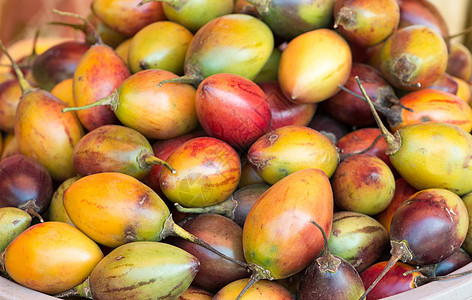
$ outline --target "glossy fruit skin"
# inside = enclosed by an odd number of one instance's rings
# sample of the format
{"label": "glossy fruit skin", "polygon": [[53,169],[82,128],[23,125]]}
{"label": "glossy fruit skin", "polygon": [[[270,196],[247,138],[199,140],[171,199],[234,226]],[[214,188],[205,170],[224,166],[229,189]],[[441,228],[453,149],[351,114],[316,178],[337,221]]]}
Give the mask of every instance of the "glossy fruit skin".
{"label": "glossy fruit skin", "polygon": [[325,136],[317,131],[304,126],[298,126],[292,125],[279,128],[264,135],[254,142],[248,152],[248,162],[251,163],[259,175],[269,184],[273,184],[286,176],[302,169],[315,168],[319,169],[325,172],[328,177],[332,176],[338,164],[339,156],[334,144]]}
{"label": "glossy fruit skin", "polygon": [[102,22],[114,30],[126,36],[131,37],[142,28],[149,24],[160,20],[164,20],[165,18],[161,2],[151,2],[138,8],[138,4],[142,0],[93,0],[91,7],[92,10]]}
{"label": "glossy fruit skin", "polygon": [[195,34],[189,47],[186,54],[184,71],[186,75],[195,75],[202,80],[207,77],[219,73],[230,73],[242,76],[249,79],[254,79],[266,62],[271,54],[274,46],[274,40],[272,32],[267,25],[253,16],[242,14],[228,14],[214,19],[203,26]]}
{"label": "glossy fruit skin", "polygon": [[234,211],[234,221],[243,228],[247,215],[252,207],[267,189],[270,188],[270,185],[263,183],[261,184],[253,184],[240,188],[235,191],[231,197],[238,202],[238,204]]}
{"label": "glossy fruit skin", "polygon": [[428,27],[438,32],[445,38],[449,37],[448,27],[446,22],[442,14],[434,4],[426,0],[397,0],[400,6],[400,10],[401,14],[399,27],[401,28],[406,27],[412,25],[423,25]]}
{"label": "glossy fruit skin", "polygon": [[393,174],[388,166],[381,160],[375,156],[367,154],[357,154],[347,158],[340,162],[332,178],[332,184],[334,197],[336,205],[343,210],[354,211],[369,215],[374,215],[384,210],[390,203],[394,195],[395,187],[395,180]]}
{"label": "glossy fruit skin", "polygon": [[467,233],[465,240],[461,247],[467,251],[468,253],[472,255],[472,230],[469,230],[472,226],[472,192],[463,196],[462,199],[463,200],[468,212],[469,218],[469,229]]}
{"label": "glossy fruit skin", "polygon": [[265,94],[259,86],[250,80],[238,75],[223,73],[219,73],[208,77],[202,81],[197,90],[195,100],[195,106],[199,122],[207,134],[211,136],[224,141],[239,150],[247,149],[253,142],[269,130],[271,122],[271,110]]}
{"label": "glossy fruit skin", "polygon": [[434,276],[443,276],[455,271],[460,268],[472,262],[471,256],[461,247],[460,247],[450,256],[444,260],[438,263],[434,271]]}
{"label": "glossy fruit skin", "polygon": [[405,106],[413,110],[413,112],[406,110],[402,110],[402,122],[394,126],[390,126],[392,131],[396,131],[401,128],[408,125],[431,121],[449,123],[462,128],[467,132],[472,131],[472,108],[465,102],[454,94],[449,93],[438,90],[426,88],[421,90],[411,92],[400,98],[400,102]]}
{"label": "glossy fruit skin", "polygon": [[[338,34],[334,31],[329,29],[317,29],[300,35],[289,42],[286,48],[282,53],[279,68],[278,79],[282,92],[292,101],[298,103],[318,103],[331,97],[339,91],[339,84],[343,85],[348,80],[351,69],[352,61],[352,57],[349,46],[345,40]],[[313,68],[313,66],[324,66],[317,68]]]}
{"label": "glossy fruit skin", "polygon": [[160,87],[158,85],[159,81],[178,77],[171,72],[163,70],[155,70],[151,69],[138,72],[123,81],[118,90],[119,97],[117,106],[114,110],[116,115],[123,125],[135,129],[149,139],[166,139],[176,137],[193,131],[198,125],[198,120],[195,108],[195,88],[188,84],[165,84]]}
{"label": "glossy fruit skin", "polygon": [[412,255],[410,262],[417,265],[428,265],[438,263],[452,254],[461,246],[465,239],[468,230],[469,222],[467,209],[464,203],[459,196],[445,189],[424,189],[414,194],[399,206],[392,219],[390,230],[390,240],[398,242],[405,241]]}
{"label": "glossy fruit skin", "polygon": [[470,80],[472,72],[472,53],[464,44],[460,43],[452,43],[450,46],[450,50],[446,72],[452,76],[457,77],[463,80],[468,81]]}
{"label": "glossy fruit skin", "polygon": [[234,0],[222,0],[218,1],[206,0],[191,0],[189,1],[181,1],[183,5],[173,5],[170,3],[163,3],[163,10],[168,20],[181,24],[193,32],[195,32],[210,21],[218,17],[232,13],[234,5]]}
{"label": "glossy fruit skin", "polygon": [[334,8],[334,18],[337,24],[336,30],[349,41],[354,43],[363,47],[368,47],[376,45],[380,43],[390,36],[397,28],[400,20],[400,9],[397,0],[383,0],[379,1],[357,0],[344,0],[340,1],[335,1]]}
{"label": "glossy fruit skin", "polygon": [[[152,144],[152,148],[154,156],[165,161],[166,161],[171,153],[178,147],[184,143],[196,137],[207,136],[203,130],[197,130],[195,131],[172,138],[163,140],[157,140]],[[159,178],[163,165],[155,165],[151,167],[151,171],[147,174],[143,180],[143,182],[154,190],[159,196],[164,197],[164,195],[160,188]]]}
{"label": "glossy fruit skin", "polygon": [[340,257],[335,257],[341,261],[335,273],[328,270],[322,270],[323,266],[316,260],[309,265],[304,272],[298,291],[298,299],[303,300],[328,299],[358,299],[365,291],[365,289],[361,277],[354,267],[347,261]]}
{"label": "glossy fruit skin", "polygon": [[68,78],[72,78],[78,63],[90,46],[83,42],[70,41],[68,42],[61,43],[50,48],[35,58],[31,70],[36,83],[38,84],[40,88],[50,91],[58,83]]}
{"label": "glossy fruit skin", "polygon": [[[389,157],[393,165],[400,175],[411,185],[419,190],[430,188],[443,188],[452,191],[460,196],[472,192],[472,182],[463,179],[472,177],[472,136],[462,129],[451,124],[445,123],[428,122],[413,125],[409,125],[398,130],[402,143],[400,149]],[[417,170],[421,170],[420,174]]]}
{"label": "glossy fruit skin", "polygon": [[[273,281],[264,280],[260,280],[251,287],[244,295],[241,299],[244,300],[270,299],[277,300],[293,300],[294,298],[286,288],[279,284]],[[228,300],[235,299],[239,294],[247,283],[249,279],[241,279],[228,284],[215,294],[212,300]]]}
{"label": "glossy fruit skin", "polygon": [[53,191],[53,184],[52,179],[48,171],[44,166],[34,159],[30,157],[20,154],[8,157],[0,162],[0,207],[11,206],[25,209],[29,201],[33,202],[33,210],[40,214],[46,211],[50,203]]}
{"label": "glossy fruit skin", "polygon": [[[337,141],[336,146],[340,151],[342,155],[354,154],[359,152],[364,151],[370,147],[375,140],[381,133],[379,129],[377,128],[366,127],[351,131],[342,137]],[[374,145],[371,149],[365,152],[364,154],[368,154],[376,156],[386,163],[391,169],[393,168],[388,155],[385,153],[387,149],[387,145],[384,139],[380,138]]]}
{"label": "glossy fruit skin", "polygon": [[37,291],[49,294],[56,294],[67,290],[79,284],[87,278],[97,263],[104,257],[97,244],[76,228],[68,224],[60,222],[44,222],[31,226],[10,243],[5,252],[5,266],[8,273],[17,283]]}
{"label": "glossy fruit skin", "polygon": [[52,94],[60,99],[67,104],[67,106],[73,107],[75,104],[73,96],[73,77],[64,80],[58,83],[52,88],[51,93]]}
{"label": "glossy fruit skin", "polygon": [[[243,230],[243,246],[246,262],[256,264],[268,270],[270,275],[274,279],[282,279],[295,274],[305,268],[323,249],[324,243],[320,231],[309,220],[314,220],[327,232],[331,232],[331,227],[333,212],[333,197],[330,183],[328,178],[324,172],[318,169],[305,169],[292,174],[282,179],[268,189],[254,205],[247,216]],[[301,239],[304,243],[298,243]]]}
{"label": "glossy fruit skin", "polygon": [[247,159],[246,159],[242,168],[241,177],[238,187],[241,188],[249,185],[256,184],[266,184],[265,180],[261,178],[254,168],[251,164],[247,162]]}
{"label": "glossy fruit skin", "polygon": [[[277,35],[287,40],[289,40],[303,33],[320,28],[327,27],[331,21],[333,14],[333,7],[335,0],[311,1],[303,0],[298,2],[283,0],[275,0],[273,1],[258,1],[263,3],[259,5],[256,4],[257,10],[263,21],[268,24],[272,31]],[[264,5],[268,5],[267,9],[264,9]]]}
{"label": "glossy fruit skin", "polygon": [[2,207],[0,210],[0,253],[4,251],[10,242],[16,238],[20,234],[30,226],[32,219],[32,217],[25,211],[15,207]]}
{"label": "glossy fruit skin", "polygon": [[212,300],[213,296],[213,294],[205,290],[190,285],[184,293],[177,298],[177,300]]}
{"label": "glossy fruit skin", "polygon": [[20,148],[19,150],[19,145],[15,135],[14,133],[9,133],[4,136],[3,141],[3,149],[2,154],[0,160],[1,161],[10,156],[12,156],[18,154],[22,154]]}
{"label": "glossy fruit skin", "polygon": [[149,299],[175,299],[189,287],[199,269],[199,261],[192,255],[174,246],[158,242],[147,242],[143,241],[130,243],[116,248],[101,260],[93,270],[89,277],[90,288],[93,299],[113,300],[132,299],[137,297]]}
{"label": "glossy fruit skin", "polygon": [[141,179],[150,172],[152,165],[147,164],[143,159],[143,155],[153,156],[152,147],[147,139],[141,134],[135,130],[121,125],[104,125],[91,131],[84,136],[75,147],[73,154],[73,163],[77,173],[83,176],[103,172],[119,172]]}
{"label": "glossy fruit skin", "polygon": [[293,103],[288,99],[283,94],[277,81],[268,81],[259,83],[259,85],[266,95],[266,99],[270,106],[272,116],[270,129],[273,130],[284,126],[295,125],[307,126],[312,119],[316,111],[318,105],[316,103],[302,104]]}
{"label": "glossy fruit skin", "polygon": [[36,89],[20,97],[22,98],[18,106],[15,121],[15,135],[18,141],[19,147],[22,153],[35,159],[46,167],[54,180],[61,181],[76,175],[72,162],[72,154],[75,146],[84,134],[83,129],[75,114],[66,114],[61,111],[67,105],[56,97],[45,91]]}
{"label": "glossy fruit skin", "polygon": [[351,264],[358,272],[361,272],[374,263],[383,253],[389,244],[389,238],[388,233],[380,223],[371,217],[360,213],[344,211],[339,211],[334,213],[333,218],[332,231],[328,243],[329,248],[332,254],[341,257]]}
{"label": "glossy fruit skin", "polygon": [[186,142],[173,151],[166,161],[177,170],[177,174],[173,174],[167,169],[162,169],[160,176],[160,185],[161,189],[168,199],[174,203],[178,203],[185,207],[204,207],[216,204],[225,200],[234,192],[238,185],[241,174],[241,166],[239,156],[233,148],[223,141],[209,137],[199,137]]}
{"label": "glossy fruit skin", "polygon": [[[401,293],[415,288],[415,278],[423,275],[419,272],[414,272],[406,276],[402,273],[414,270],[415,268],[407,264],[398,261],[392,268],[379,282],[366,297],[366,299],[371,300],[379,299]],[[363,272],[360,275],[364,283],[364,287],[367,289],[371,284],[383,270],[388,262],[382,261],[371,266]]]}
{"label": "glossy fruit skin", "polygon": [[169,210],[160,197],[151,189],[133,177],[125,174],[110,173],[99,173],[86,176],[73,183],[64,193],[64,207],[72,222],[82,231],[96,242],[109,247],[116,247],[126,243],[145,240],[150,241],[159,241],[163,226],[170,214]]}
{"label": "glossy fruit skin", "polygon": [[[91,47],[81,58],[74,73],[73,82],[73,94],[75,106],[81,106],[93,103],[111,94],[130,74],[128,67],[118,55],[109,46],[97,44]],[[107,106],[99,106],[84,110],[76,111],[77,115],[84,127],[89,131],[104,125],[119,123],[111,108]]]}
{"label": "glossy fruit skin", "polygon": [[73,226],[75,226],[69,217],[65,209],[63,201],[63,195],[66,189],[81,177],[76,176],[68,179],[61,183],[54,193],[48,210],[48,217],[49,221],[55,221],[67,223]]}
{"label": "glossy fruit skin", "polygon": [[[435,31],[425,26],[419,25],[413,25],[399,29],[390,38],[386,40],[381,49],[380,58],[380,70],[389,83],[397,88],[405,90],[415,90],[420,88],[414,84],[420,84],[423,88],[429,86],[437,80],[447,68],[448,54],[447,46],[442,36]],[[428,47],[423,46],[428,44]]]}
{"label": "glossy fruit skin", "polygon": [[[220,215],[212,214],[201,214],[188,217],[178,222],[178,225],[208,243],[215,248],[227,255],[240,261],[245,261],[242,246],[242,228],[229,218]],[[170,243],[188,252],[196,257],[200,263],[200,270],[191,284],[209,291],[217,291],[230,282],[247,277],[250,275],[245,269],[197,245],[179,238],[166,239]]]}
{"label": "glossy fruit skin", "polygon": [[22,93],[18,80],[12,79],[4,82],[0,83],[0,128],[3,132],[12,133],[14,132],[16,110]]}
{"label": "glossy fruit skin", "polygon": [[409,197],[419,191],[414,188],[403,178],[400,178],[395,181],[395,193],[393,198],[388,207],[384,210],[375,216],[375,219],[380,222],[387,231],[390,232],[390,228],[391,222],[393,215],[398,208],[402,202],[406,201]]}
{"label": "glossy fruit skin", "polygon": [[[389,101],[396,99],[393,89],[385,80],[379,70],[367,64],[353,63],[349,77],[344,87],[360,95],[362,94],[356,81],[354,76],[358,76],[361,81],[363,86],[373,103],[385,107],[389,107],[393,104]],[[370,108],[366,102],[342,90],[332,97],[321,103],[321,105],[330,115],[347,125],[359,127],[371,126],[375,124]]]}
{"label": "glossy fruit skin", "polygon": [[193,36],[191,32],[183,26],[169,21],[159,21],[150,24],[143,28],[132,37],[128,52],[128,63],[130,70],[134,73],[147,69],[163,69],[179,75],[183,75],[185,55],[188,47]]}

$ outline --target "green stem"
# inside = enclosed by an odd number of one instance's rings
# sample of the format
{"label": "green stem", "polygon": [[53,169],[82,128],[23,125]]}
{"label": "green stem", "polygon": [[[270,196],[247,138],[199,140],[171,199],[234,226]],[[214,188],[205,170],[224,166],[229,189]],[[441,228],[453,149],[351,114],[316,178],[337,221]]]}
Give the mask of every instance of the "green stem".
{"label": "green stem", "polygon": [[91,277],[87,277],[87,278],[84,282],[73,288],[61,293],[55,294],[54,297],[61,298],[66,298],[70,297],[75,296],[83,297],[89,299],[93,299],[90,287],[89,278]]}
{"label": "green stem", "polygon": [[184,207],[177,203],[174,204],[176,208],[179,212],[186,213],[190,213],[205,214],[209,213],[222,215],[231,219],[234,219],[234,212],[238,205],[238,201],[234,199],[233,194],[229,198],[222,202],[215,205],[204,207],[196,207],[192,208]]}
{"label": "green stem", "polygon": [[81,31],[85,34],[85,39],[87,44],[91,45],[96,44],[104,44],[100,36],[91,23],[85,18],[77,14],[73,13],[60,11],[56,9],[53,9],[52,12],[58,15],[63,16],[67,16],[75,18],[81,20],[84,24],[73,24],[61,22],[51,22],[48,24],[57,25],[68,26]]}
{"label": "green stem", "polygon": [[361,83],[358,76],[355,76],[355,79],[360,89],[370,108],[376,122],[387,144],[387,149],[386,154],[389,155],[396,153],[401,146],[401,138],[397,130],[395,136],[390,133],[388,129],[384,126],[372,102]]}
{"label": "green stem", "polygon": [[63,109],[62,110],[63,113],[71,111],[75,111],[87,109],[98,106],[109,105],[111,106],[113,111],[115,111],[117,107],[119,100],[119,95],[117,90],[115,89],[110,95],[104,98],[90,104],[79,107],[67,107]]}
{"label": "green stem", "polygon": [[0,48],[10,61],[19,82],[20,87],[23,95],[33,90],[32,86],[31,86],[25,78],[22,71],[20,69],[8,52],[1,40],[0,41]]}
{"label": "green stem", "polygon": [[[226,255],[217,250],[209,244],[204,241],[196,236],[190,233],[181,227],[176,224],[173,220],[171,216],[166,220],[166,224],[164,226],[164,231],[168,231],[166,234],[179,237],[183,239],[203,247],[208,250],[227,260],[236,264],[246,269],[250,266],[246,263],[233,258]],[[164,238],[163,236],[161,233],[161,237]]]}
{"label": "green stem", "polygon": [[138,157],[137,159],[139,164],[143,166],[144,168],[149,167],[151,167],[155,165],[160,165],[164,166],[171,171],[172,174],[176,174],[177,172],[174,168],[170,166],[167,162],[156,157],[150,154],[151,153],[142,152]]}
{"label": "green stem", "polygon": [[159,82],[158,87],[160,87],[164,84],[171,83],[173,83],[190,84],[194,86],[199,86],[197,85],[201,82],[200,81],[197,77],[193,75],[188,75],[190,76],[185,75],[180,77],[164,80]]}

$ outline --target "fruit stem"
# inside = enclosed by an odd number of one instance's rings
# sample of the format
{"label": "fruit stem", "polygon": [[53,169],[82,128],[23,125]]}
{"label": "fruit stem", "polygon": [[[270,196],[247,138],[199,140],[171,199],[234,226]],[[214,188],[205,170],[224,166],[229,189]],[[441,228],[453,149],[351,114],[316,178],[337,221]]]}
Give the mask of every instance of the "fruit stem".
{"label": "fruit stem", "polygon": [[110,95],[95,102],[91,103],[90,104],[78,107],[67,107],[61,110],[64,113],[71,111],[75,111],[87,109],[98,106],[109,105],[110,105],[113,111],[115,111],[117,107],[119,99],[119,95],[117,90],[115,89]]}
{"label": "fruit stem", "polygon": [[462,31],[452,35],[447,36],[446,39],[449,40],[453,38],[461,36],[468,33],[472,31],[472,26],[470,26],[466,28]]}
{"label": "fruit stem", "polygon": [[37,217],[40,221],[42,224],[44,221],[44,220],[40,214],[38,213],[39,209],[34,200],[28,200],[27,202],[23,204],[18,206],[18,207],[26,212],[31,215]]}
{"label": "fruit stem", "polygon": [[141,7],[144,4],[151,2],[157,2],[155,1],[163,2],[173,7],[177,10],[178,10],[189,1],[187,0],[143,0],[139,3],[138,3],[137,7]]}
{"label": "fruit stem", "polygon": [[138,155],[137,160],[139,165],[144,168],[149,167],[151,167],[155,165],[161,165],[166,167],[172,174],[176,174],[177,172],[174,168],[170,166],[167,162],[158,158],[154,156],[149,153],[143,151]]}
{"label": "fruit stem", "polygon": [[210,251],[225,259],[238,265],[246,269],[250,266],[246,263],[233,258],[226,255],[217,250],[209,244],[205,242],[205,241],[190,233],[181,227],[176,224],[173,220],[171,214],[168,219],[165,221],[163,233],[162,231],[161,236],[162,239],[170,235],[179,237],[184,239],[197,245],[201,246]]}
{"label": "fruit stem", "polygon": [[408,261],[412,259],[412,256],[405,241],[397,242],[391,241],[392,246],[391,253],[392,255],[387,264],[379,275],[376,279],[369,287],[360,298],[359,300],[365,299],[367,295],[377,284],[392,267],[401,259],[404,261]]}
{"label": "fruit stem", "polygon": [[[375,103],[372,103],[376,111],[378,111],[382,113],[387,119],[389,123],[394,124],[401,122],[401,109],[406,109],[410,111],[412,110],[408,108],[399,103],[400,109],[396,110],[379,105]],[[368,104],[368,102],[363,96],[356,93],[339,84],[338,87],[347,93],[360,99]]]}
{"label": "fruit stem", "polygon": [[441,276],[430,277],[420,276],[415,279],[415,286],[418,287],[430,282],[436,281],[440,281],[458,278],[469,274],[472,274],[472,270],[471,270],[460,273],[447,275]]}
{"label": "fruit stem", "polygon": [[361,82],[360,81],[358,76],[355,76],[355,79],[360,89],[370,108],[376,122],[387,144],[386,154],[389,155],[396,153],[400,149],[401,145],[401,138],[399,132],[395,132],[395,135],[392,135],[384,125],[376,111],[374,106],[371,100],[367,94]]}
{"label": "fruit stem", "polygon": [[248,0],[246,1],[255,6],[259,13],[264,13],[268,12],[270,4],[271,4],[272,0]]}
{"label": "fruit stem", "polygon": [[89,276],[85,281],[78,285],[73,288],[61,293],[55,294],[54,297],[61,298],[66,298],[70,297],[75,296],[83,297],[89,299],[93,299],[90,287]]}
{"label": "fruit stem", "polygon": [[369,146],[363,150],[358,152],[348,153],[345,154],[343,153],[340,154],[340,159],[341,161],[351,156],[360,154],[364,154],[371,150],[379,140],[381,137],[382,139],[382,134],[379,134]]}
{"label": "fruit stem", "polygon": [[311,223],[317,227],[321,232],[323,236],[324,242],[324,254],[323,256],[316,259],[320,272],[324,273],[324,272],[328,271],[332,273],[336,273],[341,262],[341,260],[330,253],[329,247],[328,244],[328,238],[323,228],[313,220],[310,220]]}
{"label": "fruit stem", "polygon": [[188,75],[186,75],[179,77],[160,81],[157,87],[162,87],[163,84],[170,83],[192,84],[195,88],[196,85],[197,87],[200,82],[200,81],[196,76],[192,75],[186,76]]}
{"label": "fruit stem", "polygon": [[86,43],[90,45],[97,44],[104,44],[100,36],[90,22],[85,18],[77,14],[69,12],[60,11],[56,9],[53,9],[52,12],[61,16],[67,16],[75,18],[81,20],[84,24],[73,24],[62,22],[51,22],[48,24],[57,25],[68,26],[81,31],[84,33]]}
{"label": "fruit stem", "polygon": [[222,202],[215,205],[204,207],[192,207],[190,208],[181,206],[178,202],[174,204],[176,208],[179,212],[186,213],[191,213],[204,214],[209,213],[222,215],[231,219],[234,219],[235,208],[236,209],[238,205],[238,201],[234,199],[233,195],[232,195]]}
{"label": "fruit stem", "polygon": [[263,278],[257,273],[253,273],[250,277],[249,280],[241,292],[240,292],[235,300],[240,300],[246,292],[248,290],[255,284],[260,280]]}
{"label": "fruit stem", "polygon": [[28,93],[34,89],[32,87],[25,78],[22,71],[20,69],[8,52],[1,40],[0,41],[0,48],[10,61],[15,73],[19,83],[22,92],[22,96]]}

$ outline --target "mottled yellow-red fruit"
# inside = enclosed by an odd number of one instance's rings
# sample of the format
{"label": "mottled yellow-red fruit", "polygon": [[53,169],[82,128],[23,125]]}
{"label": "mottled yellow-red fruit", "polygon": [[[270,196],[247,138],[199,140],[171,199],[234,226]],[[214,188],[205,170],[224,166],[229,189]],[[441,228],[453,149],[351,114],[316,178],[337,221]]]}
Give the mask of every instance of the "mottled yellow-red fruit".
{"label": "mottled yellow-red fruit", "polygon": [[327,233],[331,232],[331,228],[333,212],[333,197],[331,185],[328,178],[324,172],[318,169],[305,169],[287,176],[276,183],[267,190],[252,207],[248,214],[244,224],[243,233],[243,249],[247,263],[257,265],[267,270],[267,279],[280,279],[288,277],[306,268],[322,250],[324,246],[324,241],[320,230],[309,221],[312,220],[319,224]]}
{"label": "mottled yellow-red fruit", "polygon": [[[290,300],[294,299],[290,292],[284,287],[280,284],[273,281],[264,280],[260,280],[245,292],[245,294],[239,299],[244,300],[257,300],[261,299],[282,300]],[[241,279],[228,284],[219,291],[213,298],[213,300],[231,300],[236,299],[239,294],[247,284],[249,279]]]}
{"label": "mottled yellow-red fruit", "polygon": [[423,89],[421,90],[411,92],[401,98],[400,101],[404,106],[409,108],[413,111],[406,110],[402,110],[402,121],[394,126],[391,126],[392,131],[396,131],[399,129],[408,125],[431,121],[449,123],[460,127],[469,133],[472,129],[472,110],[470,106],[456,95],[436,89]]}
{"label": "mottled yellow-red fruit", "polygon": [[166,161],[177,170],[176,175],[165,169],[161,169],[160,182],[161,189],[169,200],[187,207],[204,207],[216,204],[225,200],[234,192],[238,185],[241,174],[241,166],[239,156],[233,148],[223,141],[209,137],[199,137],[188,141],[174,150]]}
{"label": "mottled yellow-red fruit", "polygon": [[393,165],[400,175],[411,185],[419,190],[430,188],[441,188],[449,190],[461,196],[472,191],[472,180],[465,180],[472,178],[472,136],[461,128],[451,124],[434,122],[429,122],[405,126],[397,131],[401,137],[401,145],[398,151],[389,156]]}
{"label": "mottled yellow-red fruit", "polygon": [[340,90],[338,85],[343,85],[348,79],[350,74],[352,63],[352,55],[348,44],[341,36],[334,31],[329,29],[317,29],[300,35],[289,42],[286,48],[282,53],[280,61],[278,77],[281,89],[286,96],[293,101],[299,103],[316,103],[327,99],[335,94]]}
{"label": "mottled yellow-red fruit", "polygon": [[85,133],[76,115],[62,113],[62,111],[67,105],[61,100],[46,91],[36,89],[23,95],[17,109],[15,120],[15,135],[20,149],[22,153],[35,159],[47,168],[53,179],[59,181],[75,176],[75,171],[72,162],[72,156],[75,146]]}
{"label": "mottled yellow-red fruit", "polygon": [[373,215],[381,212],[388,206],[393,198],[395,190],[395,180],[393,174],[387,164],[377,157],[367,154],[356,154],[345,159],[341,162],[332,178],[332,183],[335,202],[342,210],[353,211],[369,215]]}
{"label": "mottled yellow-red fruit", "polygon": [[115,247],[129,242],[146,240],[151,241],[159,241],[164,224],[170,214],[169,210],[160,197],[150,188],[131,176],[119,173],[98,173],[83,177],[74,183],[65,191],[63,196],[64,206],[72,222],[82,231],[95,241],[109,247]]}
{"label": "mottled yellow-red fruit", "polygon": [[380,53],[380,70],[389,83],[400,89],[407,90],[415,90],[426,87],[434,83],[446,70],[448,59],[448,52],[446,44],[443,37],[437,32],[423,25],[413,25],[399,29],[383,44]]}
{"label": "mottled yellow-red fruit", "polygon": [[4,82],[0,84],[0,130],[4,132],[10,133],[14,132],[15,119],[16,111],[22,93],[18,80],[12,79]]}
{"label": "mottled yellow-red fruit", "polygon": [[128,64],[132,73],[147,69],[161,69],[169,71],[179,75],[183,75],[185,55],[188,47],[193,37],[192,33],[185,27],[176,23],[168,21],[159,21],[154,23],[150,24],[143,28],[132,37],[128,50]]}
{"label": "mottled yellow-red fruit", "polygon": [[68,224],[60,222],[45,222],[31,226],[10,243],[5,252],[5,268],[8,274],[18,283],[31,289],[49,294],[59,293],[68,290],[81,283],[88,277],[97,263],[104,257],[97,244],[76,228]]}
{"label": "mottled yellow-red fruit", "polygon": [[248,152],[248,161],[262,178],[268,183],[273,184],[284,177],[295,172],[303,169],[314,168],[324,171],[328,177],[332,176],[338,164],[339,156],[335,146],[327,137],[315,130],[305,126],[292,125],[279,128],[264,135],[254,142]]}
{"label": "mottled yellow-red fruit", "polygon": [[166,139],[176,137],[193,131],[198,125],[198,120],[195,108],[195,88],[188,84],[181,84],[175,83],[158,86],[159,81],[179,77],[170,71],[151,69],[153,70],[144,70],[134,74],[125,80],[118,89],[119,99],[115,111],[116,115],[123,125],[137,130],[149,139]]}
{"label": "mottled yellow-red fruit", "polygon": [[141,0],[93,0],[91,7],[92,10],[102,22],[117,32],[130,37],[150,23],[165,19],[162,2],[152,2],[142,6],[138,7]]}
{"label": "mottled yellow-red fruit", "polygon": [[57,97],[63,101],[69,106],[71,106],[71,107],[75,105],[73,94],[73,78],[68,78],[56,84],[51,91],[51,95],[52,94]]}
{"label": "mottled yellow-red fruit", "polygon": [[[74,73],[73,82],[73,90],[74,106],[84,106],[95,102],[111,94],[130,74],[128,67],[120,57],[109,46],[97,44],[91,47],[81,58]],[[119,124],[118,120],[113,111],[109,106],[99,106],[83,110],[77,111],[77,115],[84,127],[89,131],[104,125],[113,124]]]}

